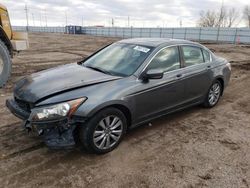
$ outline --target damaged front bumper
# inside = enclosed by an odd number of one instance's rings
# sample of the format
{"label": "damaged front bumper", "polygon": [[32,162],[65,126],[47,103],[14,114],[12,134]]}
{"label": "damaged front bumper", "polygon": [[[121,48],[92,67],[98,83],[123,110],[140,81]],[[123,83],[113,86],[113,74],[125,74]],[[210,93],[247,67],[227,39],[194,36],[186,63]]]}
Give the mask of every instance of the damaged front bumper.
{"label": "damaged front bumper", "polygon": [[17,103],[16,103],[14,99],[10,99],[6,101],[6,105],[11,112],[16,116],[24,120],[24,126],[26,130],[34,132],[41,137],[47,146],[52,149],[67,149],[75,147],[76,144],[74,136],[74,131],[78,122],[77,122],[74,118],[70,119],[67,117],[64,118],[59,120],[47,121],[34,122],[29,119],[30,115],[30,112],[28,112],[19,107]]}

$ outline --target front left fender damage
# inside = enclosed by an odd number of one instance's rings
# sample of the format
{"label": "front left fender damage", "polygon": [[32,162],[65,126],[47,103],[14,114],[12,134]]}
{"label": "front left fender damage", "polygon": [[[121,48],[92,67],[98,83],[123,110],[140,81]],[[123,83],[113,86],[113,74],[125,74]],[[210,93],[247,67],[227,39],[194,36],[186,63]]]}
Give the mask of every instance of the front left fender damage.
{"label": "front left fender damage", "polygon": [[[47,146],[51,149],[69,149],[74,148],[76,144],[74,131],[79,123],[73,119],[65,118],[65,119],[58,121],[52,121],[34,122],[27,120],[24,125],[25,129],[27,129],[29,133],[30,131],[35,132],[39,135]],[[81,120],[81,123],[83,123],[83,120]]]}

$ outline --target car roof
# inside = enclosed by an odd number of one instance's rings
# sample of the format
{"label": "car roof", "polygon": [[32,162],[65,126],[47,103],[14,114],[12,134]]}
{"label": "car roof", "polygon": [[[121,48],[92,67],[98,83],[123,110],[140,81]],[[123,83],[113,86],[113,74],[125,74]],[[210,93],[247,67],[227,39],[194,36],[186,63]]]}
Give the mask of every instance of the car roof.
{"label": "car roof", "polygon": [[182,44],[197,45],[201,46],[200,44],[186,40],[177,39],[163,38],[133,38],[131,39],[125,39],[118,42],[120,43],[135,44],[145,46],[153,47],[157,47],[161,45],[167,45],[165,46],[171,45]]}

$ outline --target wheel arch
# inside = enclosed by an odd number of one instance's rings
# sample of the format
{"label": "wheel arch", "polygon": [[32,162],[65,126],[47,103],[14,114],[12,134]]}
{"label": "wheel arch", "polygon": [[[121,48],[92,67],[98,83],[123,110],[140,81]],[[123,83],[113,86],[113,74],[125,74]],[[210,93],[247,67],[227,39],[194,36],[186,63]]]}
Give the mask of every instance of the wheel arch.
{"label": "wheel arch", "polygon": [[88,115],[88,117],[92,117],[97,113],[102,110],[108,108],[112,108],[112,107],[117,109],[121,111],[125,116],[127,120],[127,127],[129,128],[131,126],[132,122],[132,115],[131,110],[127,105],[122,102],[118,101],[110,103],[105,103],[101,105],[100,105],[91,111]]}

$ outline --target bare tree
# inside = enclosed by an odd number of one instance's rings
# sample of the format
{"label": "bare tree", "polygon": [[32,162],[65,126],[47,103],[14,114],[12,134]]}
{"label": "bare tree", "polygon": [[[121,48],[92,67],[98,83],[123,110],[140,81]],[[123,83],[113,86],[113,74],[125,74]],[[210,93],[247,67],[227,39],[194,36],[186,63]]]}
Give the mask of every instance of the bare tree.
{"label": "bare tree", "polygon": [[228,27],[232,27],[235,23],[236,25],[236,23],[240,16],[239,17],[239,12],[234,8],[230,8],[232,9],[229,9],[227,17],[228,19],[228,24],[227,22],[228,26]]}
{"label": "bare tree", "polygon": [[200,18],[198,21],[198,26],[203,27],[231,27],[236,24],[237,21],[239,17],[239,13],[235,8],[227,9],[222,5],[219,11],[213,11],[209,10],[205,12],[203,10],[200,14]]}
{"label": "bare tree", "polygon": [[216,13],[216,16],[217,20],[215,26],[218,27],[225,27],[227,20],[227,11],[223,4],[222,5],[219,12]]}
{"label": "bare tree", "polygon": [[245,20],[246,20],[248,27],[250,27],[250,8],[247,4],[247,6],[245,6],[243,14]]}
{"label": "bare tree", "polygon": [[215,27],[217,17],[215,12],[213,11],[208,10],[207,12],[201,11],[200,16],[200,20],[199,18],[198,25],[201,27]]}

